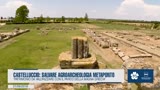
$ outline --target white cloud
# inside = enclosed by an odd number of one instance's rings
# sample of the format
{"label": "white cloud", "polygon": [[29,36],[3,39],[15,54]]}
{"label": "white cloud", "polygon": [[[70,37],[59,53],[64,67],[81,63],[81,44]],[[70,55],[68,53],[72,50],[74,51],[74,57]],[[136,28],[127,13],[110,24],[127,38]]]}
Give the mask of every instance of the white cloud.
{"label": "white cloud", "polygon": [[8,17],[13,16],[14,18],[16,10],[16,9],[22,5],[26,5],[29,10],[29,16],[33,17],[34,16],[40,16],[40,15],[42,11],[35,8],[34,8],[32,4],[22,0],[11,0],[9,1],[3,4],[5,5],[1,6],[0,7],[1,16]]}
{"label": "white cloud", "polygon": [[115,15],[119,18],[126,19],[135,19],[150,20],[160,20],[160,14],[159,9],[160,11],[160,6],[158,5],[153,5],[145,3],[145,1],[143,0],[124,0],[118,8],[115,13],[117,14]]}
{"label": "white cloud", "polygon": [[13,16],[14,18],[16,10],[16,9],[22,5],[26,5],[29,10],[29,17],[37,17],[41,15],[42,13],[44,17],[45,16],[54,15],[52,16],[56,15],[56,14],[55,10],[54,12],[51,12],[45,9],[40,9],[36,8],[30,3],[26,1],[22,0],[10,0],[6,2],[6,4],[5,2],[3,6],[0,6],[0,12],[1,12],[0,16],[7,17]]}
{"label": "white cloud", "polygon": [[16,9],[22,5],[26,5],[30,10],[32,6],[33,5],[29,3],[24,1],[17,0],[13,0],[8,2],[5,4],[6,9],[7,8],[12,9]]}
{"label": "white cloud", "polygon": [[98,11],[96,10],[91,10],[91,13],[96,13]]}

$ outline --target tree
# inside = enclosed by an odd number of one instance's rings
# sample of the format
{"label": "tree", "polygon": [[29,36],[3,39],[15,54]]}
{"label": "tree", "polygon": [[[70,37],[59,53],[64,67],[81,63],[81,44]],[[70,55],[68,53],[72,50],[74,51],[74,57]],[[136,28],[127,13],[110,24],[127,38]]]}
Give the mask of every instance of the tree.
{"label": "tree", "polygon": [[159,27],[159,23],[157,22],[156,21],[153,25],[153,29],[157,29]]}
{"label": "tree", "polygon": [[53,18],[53,22],[55,23],[56,22],[56,18]]}
{"label": "tree", "polygon": [[88,16],[86,12],[84,19],[86,21],[88,21]]}
{"label": "tree", "polygon": [[60,23],[62,20],[62,18],[54,18],[54,23]]}
{"label": "tree", "polygon": [[41,16],[37,18],[37,22],[39,23],[43,23],[44,19],[42,13]]}
{"label": "tree", "polygon": [[73,23],[74,22],[74,18],[68,18],[68,22]]}
{"label": "tree", "polygon": [[47,23],[49,23],[51,19],[50,18],[48,15],[46,19]]}
{"label": "tree", "polygon": [[81,16],[79,19],[79,23],[82,23],[83,22],[83,18]]}
{"label": "tree", "polygon": [[75,24],[76,23],[78,22],[78,18],[76,16],[74,19]]}
{"label": "tree", "polygon": [[26,7],[28,6],[23,5],[21,6],[16,10],[15,21],[17,23],[26,23],[24,22],[28,19],[29,9]]}
{"label": "tree", "polygon": [[63,15],[61,19],[62,23],[66,22],[65,21],[65,17]]}

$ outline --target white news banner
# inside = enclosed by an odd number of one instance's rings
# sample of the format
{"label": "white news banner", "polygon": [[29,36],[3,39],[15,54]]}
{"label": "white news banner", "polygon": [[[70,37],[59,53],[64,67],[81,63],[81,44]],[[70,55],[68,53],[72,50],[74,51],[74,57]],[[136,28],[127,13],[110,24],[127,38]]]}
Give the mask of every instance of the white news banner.
{"label": "white news banner", "polygon": [[8,69],[8,83],[120,83],[124,82],[124,70],[122,69],[64,69],[60,70],[46,69],[28,70],[20,70]]}

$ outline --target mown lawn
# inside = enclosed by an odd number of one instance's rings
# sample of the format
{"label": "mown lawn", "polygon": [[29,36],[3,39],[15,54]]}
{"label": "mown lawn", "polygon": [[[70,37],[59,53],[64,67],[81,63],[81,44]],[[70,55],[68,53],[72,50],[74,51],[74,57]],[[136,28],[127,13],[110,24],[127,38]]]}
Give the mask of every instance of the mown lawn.
{"label": "mown lawn", "polygon": [[[84,34],[79,30],[72,30],[64,31],[52,30],[51,28],[56,27],[64,27],[67,25],[63,24],[27,24],[23,25],[8,25],[1,27],[0,28],[0,32],[12,31],[15,27],[20,27],[21,29],[25,29],[27,28],[31,30],[30,32],[29,32],[13,38],[14,39],[11,39],[16,41],[2,48],[0,48],[0,90],[6,90],[7,88],[7,70],[10,69],[20,68],[21,69],[50,69],[57,65],[58,65],[58,57],[61,52],[72,49],[71,48],[71,37],[74,36],[80,36]],[[40,30],[36,30],[37,27],[39,27],[45,30],[46,28],[50,28],[49,32],[48,31],[48,35],[41,34],[41,32]],[[77,25],[71,24],[70,24],[66,26],[68,27],[72,27]],[[5,41],[8,42],[9,44],[9,41]]]}

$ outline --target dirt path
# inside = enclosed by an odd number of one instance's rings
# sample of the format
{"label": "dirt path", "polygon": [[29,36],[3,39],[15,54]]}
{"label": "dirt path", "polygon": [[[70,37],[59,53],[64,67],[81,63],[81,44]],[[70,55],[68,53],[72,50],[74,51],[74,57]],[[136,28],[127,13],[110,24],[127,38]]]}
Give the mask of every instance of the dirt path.
{"label": "dirt path", "polygon": [[93,28],[98,29],[96,28],[101,28],[101,27],[91,24],[79,24],[80,27],[85,28]]}
{"label": "dirt path", "polygon": [[4,48],[9,45],[17,41],[13,39],[9,39],[9,40],[1,42],[0,43],[0,49]]}
{"label": "dirt path", "polygon": [[111,49],[110,48],[106,49],[103,49],[100,47],[95,43],[89,39],[89,45],[92,52],[97,55],[101,56],[103,60],[99,60],[102,62],[100,63],[105,63],[105,64],[110,66],[110,68],[121,68],[122,63],[123,63],[121,59],[116,55],[115,55]]}

